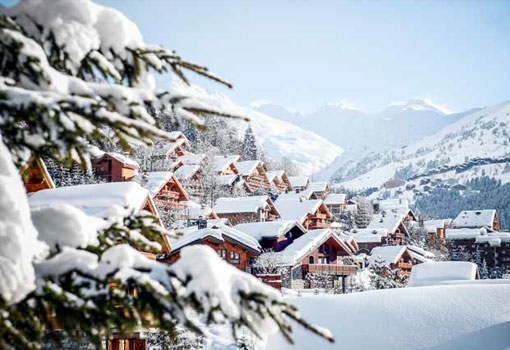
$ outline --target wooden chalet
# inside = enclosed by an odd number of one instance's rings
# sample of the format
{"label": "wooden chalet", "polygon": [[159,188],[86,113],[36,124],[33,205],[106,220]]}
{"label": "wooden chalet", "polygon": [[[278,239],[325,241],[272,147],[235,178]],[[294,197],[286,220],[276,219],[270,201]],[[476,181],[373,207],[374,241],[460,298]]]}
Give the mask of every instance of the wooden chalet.
{"label": "wooden chalet", "polygon": [[198,196],[203,189],[203,179],[201,170],[200,165],[189,165],[185,164],[178,168],[174,173],[176,177],[185,189],[189,193],[194,196]]}
{"label": "wooden chalet", "polygon": [[235,163],[239,160],[240,156],[236,155],[232,155],[230,156],[214,156],[214,168],[217,175],[234,175],[241,174]]}
{"label": "wooden chalet", "polygon": [[173,141],[161,141],[157,142],[155,147],[152,148],[150,156],[154,159],[175,159],[178,157],[184,156],[190,147],[189,141],[183,133],[179,131],[175,131],[170,133],[170,135],[173,139]]}
{"label": "wooden chalet", "polygon": [[190,219],[194,220],[199,219],[206,219],[215,220],[220,219],[216,212],[210,206],[202,205],[194,201],[189,201],[186,203],[186,207],[184,211],[184,219]]}
{"label": "wooden chalet", "polygon": [[122,154],[113,152],[102,153],[101,156],[92,160],[92,167],[96,176],[107,182],[115,182],[130,181],[138,174],[139,164],[135,161]]}
{"label": "wooden chalet", "polygon": [[[52,189],[41,190],[28,197],[30,206],[32,207],[63,204],[71,205],[81,210],[87,215],[100,218],[107,218],[111,216],[111,211],[113,207],[120,208],[125,208],[129,211],[135,211],[144,210],[159,218],[159,214],[153,201],[148,191],[135,182],[121,182],[71,186]],[[158,241],[162,248],[161,252],[166,253],[170,251],[170,247],[166,236],[162,235]],[[149,253],[145,253],[148,257],[155,258],[155,254]]]}
{"label": "wooden chalet", "polygon": [[151,172],[147,173],[147,181],[145,185],[155,202],[162,207],[169,209],[184,210],[186,206],[186,202],[190,199],[188,195],[173,172],[159,171],[161,172]]}
{"label": "wooden chalet", "polygon": [[274,192],[279,194],[288,192],[293,190],[292,184],[290,182],[284,170],[277,170],[275,171],[268,171],[266,174],[268,181],[270,182],[271,188]]}
{"label": "wooden chalet", "polygon": [[277,252],[281,251],[294,242],[294,240],[307,233],[307,231],[299,222],[291,220],[275,220],[277,221],[256,222],[239,224],[235,226],[235,228],[250,235],[258,241],[263,250]]}
{"label": "wooden chalet", "polygon": [[347,205],[346,194],[341,194],[331,193],[326,196],[326,197],[324,201],[325,204],[328,209],[334,218],[338,221],[340,218],[341,214],[347,210]]}
{"label": "wooden chalet", "polygon": [[325,273],[333,276],[333,284],[345,286],[345,278],[350,275],[354,274],[359,270],[357,266],[346,262],[344,258],[352,256],[350,249],[331,229],[323,229],[321,230],[312,230],[296,239],[283,250],[274,254],[280,258],[280,264],[285,267],[282,278],[282,287],[298,289],[303,288],[312,288],[316,287],[307,280],[307,275],[311,273]]}
{"label": "wooden chalet", "polygon": [[312,192],[313,194],[313,198],[318,199],[322,199],[324,200],[329,193],[329,184],[326,182],[310,182],[307,187],[306,189]]}
{"label": "wooden chalet", "polygon": [[190,245],[201,244],[209,246],[217,252],[219,256],[232,265],[243,271],[249,272],[251,261],[261,253],[261,248],[257,240],[242,232],[234,228],[223,225],[213,225],[209,222],[206,226],[201,225],[193,226],[186,228],[177,234],[183,235],[180,238],[171,240],[172,252],[161,257],[160,260],[168,263],[172,263],[179,259],[181,249]]}
{"label": "wooden chalet", "polygon": [[432,220],[420,221],[420,227],[429,235],[430,243],[434,245],[442,246],[446,245],[445,234],[451,220],[439,219],[437,220]]}
{"label": "wooden chalet", "polygon": [[500,231],[500,224],[496,210],[466,210],[461,212],[460,212],[458,216],[453,220],[452,225],[453,228],[461,229],[464,228],[484,228],[490,231]]}
{"label": "wooden chalet", "polygon": [[224,197],[217,200],[213,209],[220,218],[226,218],[234,225],[250,222],[273,221],[280,218],[280,214],[269,196],[263,196],[237,197]]}
{"label": "wooden chalet", "polygon": [[310,181],[309,177],[305,176],[289,176],[288,178],[290,183],[291,183],[292,188],[296,191],[301,191],[305,190],[310,182]]}
{"label": "wooden chalet", "polygon": [[320,229],[329,228],[330,222],[333,217],[322,200],[305,200],[293,198],[283,198],[281,196],[275,201],[276,208],[281,213],[281,218],[285,220],[295,220],[302,224],[307,230]]}
{"label": "wooden chalet", "polygon": [[43,160],[37,157],[32,157],[27,164],[21,171],[21,176],[23,180],[25,188],[27,193],[31,193],[36,192],[42,190],[54,189],[55,185],[49,173]]}
{"label": "wooden chalet", "polygon": [[382,264],[392,270],[398,270],[398,274],[404,274],[409,275],[413,266],[413,258],[411,254],[406,246],[386,246],[382,247],[376,247],[371,250],[370,256],[367,263],[370,268],[379,264]]}
{"label": "wooden chalet", "polygon": [[239,161],[235,163],[243,179],[248,185],[250,189],[254,192],[259,193],[267,193],[270,191],[271,187],[267,177],[267,167],[262,161],[258,160],[254,160],[252,161]]}

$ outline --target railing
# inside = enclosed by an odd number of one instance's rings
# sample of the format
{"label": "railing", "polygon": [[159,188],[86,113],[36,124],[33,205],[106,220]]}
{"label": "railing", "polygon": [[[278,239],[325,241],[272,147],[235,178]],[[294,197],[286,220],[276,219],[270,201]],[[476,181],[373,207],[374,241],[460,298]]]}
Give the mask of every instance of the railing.
{"label": "railing", "polygon": [[322,213],[318,213],[314,215],[314,218],[321,219],[326,219],[327,217],[327,215]]}
{"label": "railing", "polygon": [[174,191],[162,190],[158,195],[157,197],[159,198],[166,199],[164,198],[174,199],[176,200],[180,198],[180,196],[179,192]]}
{"label": "railing", "polygon": [[308,272],[312,273],[321,272],[327,273],[333,275],[351,275],[356,273],[359,268],[355,265],[349,265],[327,264],[307,264],[302,266],[303,272],[307,273]]}
{"label": "railing", "polygon": [[404,269],[412,269],[412,266],[414,266],[410,263],[403,263],[399,262],[398,264],[397,262],[397,268]]}
{"label": "railing", "polygon": [[312,221],[310,225],[310,229],[318,229],[329,228],[329,224],[325,222],[319,221]]}

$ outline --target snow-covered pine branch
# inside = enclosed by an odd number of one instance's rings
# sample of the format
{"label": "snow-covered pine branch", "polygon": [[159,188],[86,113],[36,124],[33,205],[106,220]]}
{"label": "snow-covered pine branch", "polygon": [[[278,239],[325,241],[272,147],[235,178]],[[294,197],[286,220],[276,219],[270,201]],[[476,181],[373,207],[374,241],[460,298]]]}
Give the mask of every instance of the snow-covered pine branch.
{"label": "snow-covered pine branch", "polygon": [[155,138],[171,139],[171,135],[160,129],[149,110],[163,111],[178,120],[186,120],[197,127],[204,124],[199,116],[205,113],[236,117],[213,109],[178,91],[155,91],[153,74],[169,70],[186,82],[183,70],[189,70],[224,84],[229,85],[203,67],[184,61],[174,53],[145,43],[136,25],[117,11],[83,0],[61,0],[49,1],[23,0],[11,9],[0,7],[0,239],[0,348],[40,349],[44,330],[56,326],[68,332],[79,328],[95,343],[114,328],[125,333],[139,327],[158,327],[164,330],[173,330],[177,322],[197,332],[203,323],[228,323],[234,330],[245,326],[260,337],[277,328],[290,340],[292,332],[288,318],[332,341],[331,335],[303,320],[295,308],[285,303],[279,293],[250,276],[228,265],[208,247],[190,247],[182,250],[180,260],[171,266],[150,259],[138,250],[157,253],[166,234],[150,216],[116,207],[108,208],[106,218],[91,217],[81,210],[67,204],[52,204],[30,207],[19,173],[20,167],[31,157],[44,157],[58,161],[69,160],[87,164],[89,160],[90,144],[113,134],[118,144],[125,147],[135,144],[152,144]]}

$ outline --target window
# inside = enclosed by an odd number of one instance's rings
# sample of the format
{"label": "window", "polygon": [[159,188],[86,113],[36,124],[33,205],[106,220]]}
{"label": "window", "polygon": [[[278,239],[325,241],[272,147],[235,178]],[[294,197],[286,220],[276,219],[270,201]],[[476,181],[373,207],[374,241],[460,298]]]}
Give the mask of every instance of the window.
{"label": "window", "polygon": [[309,264],[314,264],[314,258],[315,257],[311,256],[309,258]]}
{"label": "window", "polygon": [[318,260],[319,265],[320,264],[328,264],[328,258],[324,257],[320,258]]}
{"label": "window", "polygon": [[239,264],[240,262],[240,257],[239,253],[234,252],[230,252],[230,263],[235,264]]}
{"label": "window", "polygon": [[222,249],[218,249],[217,252],[220,257],[225,260],[226,260],[226,250]]}
{"label": "window", "polygon": [[325,243],[324,245],[323,243],[322,250],[324,254],[329,254],[329,245]]}

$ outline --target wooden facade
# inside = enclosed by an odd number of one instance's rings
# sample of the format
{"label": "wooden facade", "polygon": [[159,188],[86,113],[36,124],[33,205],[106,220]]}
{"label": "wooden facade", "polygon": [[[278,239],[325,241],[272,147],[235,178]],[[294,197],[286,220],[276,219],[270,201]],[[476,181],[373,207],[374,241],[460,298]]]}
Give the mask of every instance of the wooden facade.
{"label": "wooden facade", "polygon": [[261,164],[255,168],[251,174],[245,175],[243,173],[243,179],[248,185],[250,189],[254,192],[259,192],[268,193],[270,190],[270,184],[266,176],[266,172],[267,170],[265,165]]}
{"label": "wooden facade", "polygon": [[308,214],[304,220],[303,220],[302,224],[307,230],[320,229],[329,228],[329,221],[331,220],[332,216],[323,201],[318,208],[312,213]]}
{"label": "wooden facade", "polygon": [[110,154],[106,153],[104,155],[97,159],[92,160],[92,166],[96,175],[97,176],[106,182],[115,182],[128,181],[132,180],[138,171],[138,166],[133,162],[123,162]]}
{"label": "wooden facade", "polygon": [[47,169],[43,161],[39,158],[32,157],[22,170],[20,174],[23,180],[25,188],[27,193],[31,193],[46,189],[51,189],[56,188]]}
{"label": "wooden facade", "polygon": [[156,203],[162,207],[167,209],[171,209],[184,210],[189,197],[177,178],[172,174],[171,174],[166,182],[160,187],[158,191],[153,194],[153,198]]}

